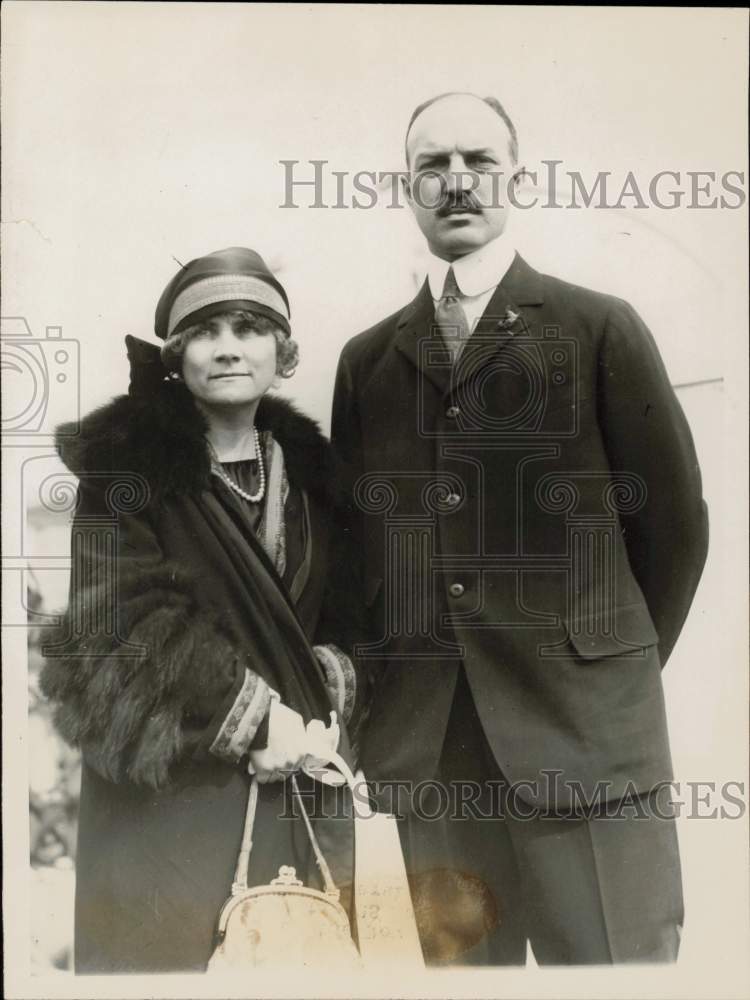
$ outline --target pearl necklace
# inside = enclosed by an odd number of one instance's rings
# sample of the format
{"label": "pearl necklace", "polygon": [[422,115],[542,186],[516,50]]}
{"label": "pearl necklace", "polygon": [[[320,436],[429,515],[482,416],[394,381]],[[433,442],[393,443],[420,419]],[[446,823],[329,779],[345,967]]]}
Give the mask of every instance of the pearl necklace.
{"label": "pearl necklace", "polygon": [[256,494],[251,494],[242,489],[228,474],[222,467],[214,449],[209,441],[209,447],[213,457],[212,466],[213,470],[225,484],[229,488],[248,502],[258,503],[264,498],[266,483],[266,477],[263,458],[258,430],[253,428],[255,447],[255,451],[259,466],[260,484]]}

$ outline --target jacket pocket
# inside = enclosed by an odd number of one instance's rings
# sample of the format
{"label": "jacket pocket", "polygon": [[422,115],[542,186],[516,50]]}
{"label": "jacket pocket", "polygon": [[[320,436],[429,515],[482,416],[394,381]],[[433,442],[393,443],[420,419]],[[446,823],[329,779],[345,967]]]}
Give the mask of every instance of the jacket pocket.
{"label": "jacket pocket", "polygon": [[566,620],[565,624],[569,640],[580,658],[588,660],[627,655],[657,644],[659,637],[647,607],[643,601],[615,608],[608,621],[603,620],[603,616],[592,616],[584,620],[578,619]]}

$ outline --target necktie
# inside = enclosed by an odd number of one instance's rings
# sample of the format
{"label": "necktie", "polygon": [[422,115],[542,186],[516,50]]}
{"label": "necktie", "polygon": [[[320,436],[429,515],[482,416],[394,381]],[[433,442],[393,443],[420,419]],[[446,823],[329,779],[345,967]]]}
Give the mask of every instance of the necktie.
{"label": "necktie", "polygon": [[466,342],[470,336],[470,332],[467,319],[459,299],[460,293],[452,266],[448,270],[444,284],[443,293],[435,308],[435,319],[443,337],[452,354],[454,363],[457,361]]}

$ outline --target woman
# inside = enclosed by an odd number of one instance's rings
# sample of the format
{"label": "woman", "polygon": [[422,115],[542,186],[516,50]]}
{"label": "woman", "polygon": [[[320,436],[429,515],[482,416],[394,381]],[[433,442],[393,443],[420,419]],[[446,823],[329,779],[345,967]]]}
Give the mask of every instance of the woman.
{"label": "woman", "polygon": [[[316,424],[267,391],[298,364],[285,291],[253,250],[232,248],[191,261],[170,281],[156,308],[155,329],[163,350],[127,337],[131,369],[130,392],[85,418],[78,437],[59,436],[60,455],[80,482],[74,527],[70,602],[60,638],[48,653],[42,688],[56,704],[56,721],[65,738],[83,748],[76,901],[76,972],[202,970],[211,956],[217,915],[230,890],[242,834],[251,769],[262,784],[250,858],[249,885],[267,883],[288,863],[308,885],[316,882],[302,820],[281,817],[289,805],[282,779],[305,762],[305,724],[316,718],[328,724],[332,708],[347,722],[355,704],[355,680],[350,661],[335,647],[311,647],[324,596],[328,534],[330,462],[328,446]],[[331,819],[320,837],[339,883],[351,882],[350,823]]]}

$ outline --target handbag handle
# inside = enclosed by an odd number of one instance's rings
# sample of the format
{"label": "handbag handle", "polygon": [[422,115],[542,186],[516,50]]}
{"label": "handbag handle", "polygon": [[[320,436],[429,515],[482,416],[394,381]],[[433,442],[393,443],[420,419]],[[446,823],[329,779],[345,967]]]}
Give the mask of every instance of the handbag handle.
{"label": "handbag handle", "polygon": [[[253,775],[250,784],[243,834],[231,892],[233,896],[248,890],[248,876],[249,858],[252,847],[252,836],[257,808],[259,790],[257,776]],[[324,857],[304,806],[304,802],[294,774],[291,778],[293,791],[297,798],[317,863],[322,875],[326,894],[338,898],[340,894],[334,882],[328,865]]]}
{"label": "handbag handle", "polygon": [[258,799],[258,780],[254,774],[251,778],[245,817],[242,839],[231,892],[233,896],[245,891],[248,889],[247,879],[248,875],[249,857],[252,847],[252,835]]}

